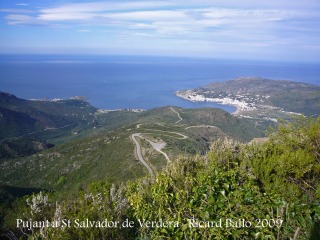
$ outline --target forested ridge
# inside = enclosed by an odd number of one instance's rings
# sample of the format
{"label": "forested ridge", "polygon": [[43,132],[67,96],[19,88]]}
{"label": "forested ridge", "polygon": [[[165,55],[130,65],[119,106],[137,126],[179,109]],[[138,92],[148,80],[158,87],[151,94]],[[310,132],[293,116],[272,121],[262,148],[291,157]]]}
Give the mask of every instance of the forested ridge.
{"label": "forested ridge", "polygon": [[[211,149],[205,156],[196,155],[190,158],[179,158],[154,177],[147,177],[117,185],[106,182],[94,182],[80,190],[76,195],[67,198],[57,192],[42,192],[20,198],[14,202],[3,206],[2,237],[10,239],[20,238],[25,239],[320,239],[320,117],[316,119],[302,117],[293,122],[283,122],[275,129],[268,132],[268,141],[261,144],[255,143],[243,144],[227,138],[213,142]],[[43,227],[32,224],[49,221],[49,227]],[[29,226],[23,226],[22,221],[32,221]],[[106,219],[111,225],[105,227]]]}

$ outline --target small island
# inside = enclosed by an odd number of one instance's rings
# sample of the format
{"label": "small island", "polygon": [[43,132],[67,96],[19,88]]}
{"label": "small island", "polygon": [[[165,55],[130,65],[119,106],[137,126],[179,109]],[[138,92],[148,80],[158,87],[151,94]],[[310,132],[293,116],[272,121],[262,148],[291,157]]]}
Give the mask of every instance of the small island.
{"label": "small island", "polygon": [[276,122],[278,118],[289,119],[296,115],[320,115],[320,87],[315,85],[290,81],[280,80],[273,80],[255,77],[243,77],[223,82],[213,83],[203,87],[195,89],[174,92],[176,96],[195,102],[213,102],[225,105],[231,105],[237,108],[233,115],[240,117],[258,120],[264,120]]}

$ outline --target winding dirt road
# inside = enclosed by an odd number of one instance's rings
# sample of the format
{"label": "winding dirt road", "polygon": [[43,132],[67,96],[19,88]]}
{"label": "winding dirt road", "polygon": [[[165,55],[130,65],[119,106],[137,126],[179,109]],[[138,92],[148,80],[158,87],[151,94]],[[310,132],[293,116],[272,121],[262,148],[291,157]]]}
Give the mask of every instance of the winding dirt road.
{"label": "winding dirt road", "polygon": [[174,108],[170,107],[173,112],[176,113],[179,119],[179,120],[174,123],[178,123],[183,120],[180,115]]}
{"label": "winding dirt road", "polygon": [[153,176],[153,171],[150,166],[146,163],[142,156],[141,148],[140,144],[136,139],[136,137],[144,138],[141,135],[141,133],[135,133],[131,135],[132,139],[136,145],[136,152],[138,157],[141,162],[147,169],[150,175]]}
{"label": "winding dirt road", "polygon": [[220,129],[218,127],[211,125],[196,125],[194,126],[190,126],[185,128],[185,129],[196,128],[211,128]]}
{"label": "winding dirt road", "polygon": [[[147,169],[150,175],[153,176],[154,174],[152,169],[148,164],[143,158],[140,144],[137,140],[136,138],[138,137],[148,141],[153,148],[164,156],[168,162],[169,163],[171,163],[171,161],[166,153],[162,151],[162,148],[164,148],[166,144],[165,142],[153,142],[150,140],[142,136],[142,133],[140,133],[135,133],[131,135],[131,137],[134,142],[136,146],[136,152],[138,157],[140,161]],[[182,140],[187,138],[189,137],[185,135],[177,132],[173,132],[160,130],[154,129],[144,129],[146,130],[155,131],[173,134],[177,135],[180,137],[175,137],[167,134],[167,136]],[[173,112],[178,115],[179,120],[174,123],[178,123],[183,120],[180,115],[174,108],[170,107]],[[137,124],[137,129],[141,128],[139,127],[144,123],[139,123],[141,124]],[[164,125],[157,123],[159,125],[165,127]],[[149,133],[143,133],[144,134],[151,134]]]}

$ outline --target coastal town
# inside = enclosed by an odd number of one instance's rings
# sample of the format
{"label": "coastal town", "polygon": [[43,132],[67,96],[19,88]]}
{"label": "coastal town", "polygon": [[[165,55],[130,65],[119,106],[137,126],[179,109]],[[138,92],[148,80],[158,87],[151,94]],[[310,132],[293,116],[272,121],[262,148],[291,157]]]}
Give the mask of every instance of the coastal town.
{"label": "coastal town", "polygon": [[221,91],[214,91],[201,88],[200,89],[177,91],[176,90],[175,95],[189,101],[196,102],[212,102],[224,105],[228,105],[236,107],[236,111],[232,113],[233,115],[241,118],[245,118],[259,120],[263,120],[277,122],[280,117],[286,119],[291,118],[295,115],[302,115],[299,113],[288,111],[280,107],[270,105],[266,102],[270,97],[270,95],[254,95],[249,93],[243,94],[237,94],[229,93]]}

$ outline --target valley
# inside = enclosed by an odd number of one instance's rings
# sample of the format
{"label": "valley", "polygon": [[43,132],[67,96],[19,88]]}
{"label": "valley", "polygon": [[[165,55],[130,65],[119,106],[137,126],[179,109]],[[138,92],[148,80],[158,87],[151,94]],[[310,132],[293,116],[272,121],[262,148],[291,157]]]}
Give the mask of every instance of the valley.
{"label": "valley", "polygon": [[[212,141],[229,137],[245,143],[256,137],[263,137],[267,125],[258,128],[245,119],[239,119],[222,110],[210,108],[198,109],[185,109],[171,106],[142,111],[121,110],[113,111],[104,111],[93,108],[81,99],[72,99],[71,103],[67,100],[60,100],[53,103],[44,101],[36,104],[61,104],[56,108],[57,122],[65,118],[63,114],[66,107],[79,105],[82,109],[86,108],[81,118],[76,117],[67,125],[59,125],[55,122],[43,125],[38,124],[38,131],[26,132],[36,126],[32,124],[17,136],[12,136],[11,131],[2,131],[5,138],[0,141],[4,153],[0,161],[1,185],[19,187],[32,187],[63,191],[75,191],[88,184],[93,180],[101,180],[113,182],[121,182],[147,175],[153,175],[165,168],[167,164],[182,156],[202,155],[209,151]],[[37,121],[33,114],[35,101],[20,100],[14,96],[5,96],[11,104],[1,106],[16,110],[16,114],[24,114]],[[31,151],[21,147],[12,148],[21,141],[28,142],[42,141],[44,143],[51,144],[48,149],[35,149]],[[33,108],[28,111],[22,110],[15,106],[22,103]],[[72,116],[77,116],[75,111],[69,109],[68,114]],[[7,117],[4,111],[2,116]]]}

